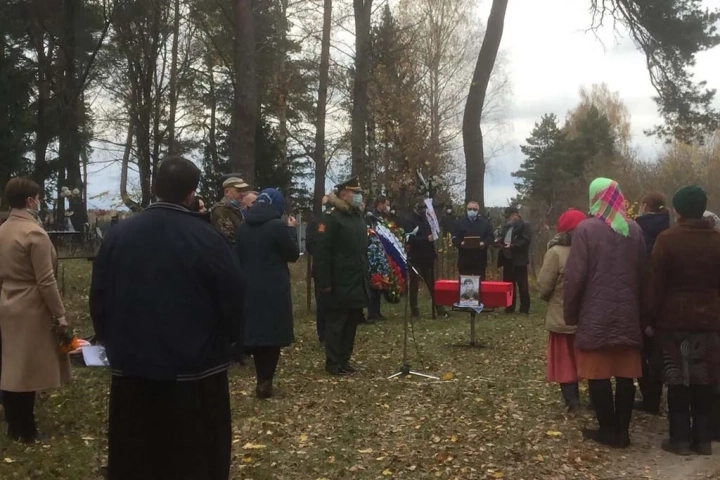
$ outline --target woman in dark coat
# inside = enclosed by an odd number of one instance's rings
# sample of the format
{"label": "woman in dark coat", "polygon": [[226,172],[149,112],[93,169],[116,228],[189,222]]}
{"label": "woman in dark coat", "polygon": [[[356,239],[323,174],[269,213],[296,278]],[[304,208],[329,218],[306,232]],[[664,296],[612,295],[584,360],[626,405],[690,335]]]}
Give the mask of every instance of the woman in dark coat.
{"label": "woman in dark coat", "polygon": [[[635,220],[642,230],[648,257],[651,255],[657,238],[662,232],[670,228],[670,215],[665,203],[665,197],[660,192],[649,192],[642,200],[641,214]],[[638,380],[643,401],[636,403],[635,408],[653,415],[659,415],[663,388],[662,381],[657,374],[650,369],[654,355],[654,339],[644,334],[643,343],[643,377]]]}
{"label": "woman in dark coat", "polygon": [[261,192],[253,206],[248,210],[243,223],[238,229],[236,237],[236,249],[243,269],[248,279],[245,294],[244,312],[243,345],[255,359],[257,383],[256,394],[258,398],[265,399],[272,396],[272,383],[282,347],[290,345],[294,340],[291,288],[288,262],[296,262],[300,256],[295,220],[291,217],[286,221],[281,220],[285,207],[284,197],[276,189],[266,189]]}
{"label": "woman in dark coat", "polygon": [[[642,280],[645,269],[646,250],[640,227],[627,218],[622,192],[618,183],[604,177],[591,182],[589,194],[591,218],[584,221],[575,229],[564,278],[564,318],[566,325],[577,325],[575,340],[578,377],[588,380],[590,396],[595,412],[599,428],[583,430],[584,438],[609,446],[627,448],[630,444],[629,430],[635,395],[634,378],[642,377],[642,338],[640,308]],[[616,380],[614,393],[611,381],[612,377]]]}
{"label": "woman in dark coat", "polygon": [[693,450],[702,455],[712,455],[713,430],[712,426],[713,388],[720,384],[720,234],[709,221],[703,218],[707,202],[706,194],[700,187],[690,186],[679,190],[673,199],[673,205],[679,217],[678,225],[658,236],[652,257],[650,291],[648,302],[655,339],[662,355],[663,378],[668,387],[668,401],[670,437],[661,444],[664,450],[680,455],[690,455]]}

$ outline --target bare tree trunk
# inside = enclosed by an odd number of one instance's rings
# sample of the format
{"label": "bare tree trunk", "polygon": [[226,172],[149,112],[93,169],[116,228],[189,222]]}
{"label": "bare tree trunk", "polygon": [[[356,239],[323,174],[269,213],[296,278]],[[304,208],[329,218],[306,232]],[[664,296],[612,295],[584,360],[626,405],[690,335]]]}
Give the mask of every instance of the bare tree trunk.
{"label": "bare tree trunk", "polygon": [[234,0],[235,36],[234,55],[235,91],[234,106],[232,114],[232,125],[229,143],[230,149],[230,165],[233,170],[242,173],[244,180],[252,186],[255,182],[255,140],[258,118],[258,90],[256,74],[256,55],[255,22],[253,8],[253,0]]}
{"label": "bare tree trunk", "polygon": [[[288,21],[287,17],[288,7],[288,0],[281,0],[280,4],[281,8],[279,25],[280,35],[280,56],[278,68],[278,80],[277,84],[278,92],[278,133],[279,147],[281,156],[280,161],[281,168],[288,169],[288,160],[287,141],[288,137],[287,116],[288,81],[286,69],[287,57],[287,39]],[[292,211],[292,198],[288,197],[288,209]]]}
{"label": "bare tree trunk", "polygon": [[129,161],[132,149],[133,140],[134,124],[133,118],[131,117],[128,124],[128,128],[121,166],[120,187],[120,194],[124,205],[132,211],[136,211],[140,208],[139,204],[130,197],[127,192]]}
{"label": "bare tree trunk", "polygon": [[175,128],[178,97],[178,57],[181,13],[180,10],[180,0],[175,0],[174,7],[173,38],[171,56],[171,66],[169,84],[169,99],[168,136],[168,154],[173,155],[177,154],[176,137]]}
{"label": "bare tree trunk", "polygon": [[487,24],[487,28],[479,54],[475,70],[469,91],[463,119],[463,136],[466,165],[466,202],[473,200],[480,202],[480,208],[484,210],[484,188],[485,164],[481,124],[483,107],[490,78],[496,59],[502,37],[508,0],[493,0],[491,10]]}
{"label": "bare tree trunk", "polygon": [[366,166],[366,129],[368,114],[368,87],[370,72],[370,36],[372,5],[372,0],[354,0],[355,30],[355,70],[353,94],[353,103],[351,128],[352,174],[359,176],[362,184],[368,183],[368,174]]}
{"label": "bare tree trunk", "polygon": [[212,55],[207,55],[206,63],[208,68],[209,78],[210,123],[209,133],[208,134],[210,155],[212,163],[213,172],[218,172],[220,168],[217,141],[217,104],[214,74],[214,67],[212,59]]}
{"label": "bare tree trunk", "polygon": [[323,30],[322,34],[319,78],[318,99],[316,114],[316,132],[314,156],[315,172],[313,210],[315,215],[322,215],[322,198],[325,193],[325,186],[327,163],[325,156],[325,148],[326,116],[329,76],[330,46],[332,19],[332,0],[324,0]]}
{"label": "bare tree trunk", "polygon": [[47,107],[50,97],[50,86],[47,72],[53,70],[46,66],[42,66],[51,61],[53,42],[51,41],[46,55],[44,44],[39,38],[34,41],[38,46],[37,51],[39,67],[38,68],[38,82],[36,108],[36,123],[35,128],[36,138],[34,152],[35,157],[33,175],[33,179],[40,187],[41,192],[45,192],[45,181],[51,175],[51,170],[46,158],[47,151],[51,136]]}

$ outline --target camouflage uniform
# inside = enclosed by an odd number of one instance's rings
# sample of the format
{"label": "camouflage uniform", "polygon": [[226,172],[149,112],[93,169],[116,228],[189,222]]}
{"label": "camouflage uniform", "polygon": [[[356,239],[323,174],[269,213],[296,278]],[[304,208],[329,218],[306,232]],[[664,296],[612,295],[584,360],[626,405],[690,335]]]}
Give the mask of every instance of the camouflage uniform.
{"label": "camouflage uniform", "polygon": [[210,210],[211,222],[223,235],[231,245],[235,245],[235,235],[238,228],[243,221],[243,217],[241,207],[239,203],[231,201],[226,198],[215,204]]}

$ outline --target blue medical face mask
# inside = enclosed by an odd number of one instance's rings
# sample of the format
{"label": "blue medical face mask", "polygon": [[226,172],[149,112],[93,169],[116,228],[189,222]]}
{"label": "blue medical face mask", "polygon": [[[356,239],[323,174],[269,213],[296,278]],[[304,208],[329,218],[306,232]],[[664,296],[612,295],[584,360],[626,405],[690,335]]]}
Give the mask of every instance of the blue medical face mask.
{"label": "blue medical face mask", "polygon": [[362,193],[354,193],[352,197],[352,202],[351,200],[352,205],[358,208],[362,207],[363,201],[363,197]]}
{"label": "blue medical face mask", "polygon": [[469,219],[473,220],[477,218],[478,216],[478,211],[476,210],[467,210],[467,214]]}

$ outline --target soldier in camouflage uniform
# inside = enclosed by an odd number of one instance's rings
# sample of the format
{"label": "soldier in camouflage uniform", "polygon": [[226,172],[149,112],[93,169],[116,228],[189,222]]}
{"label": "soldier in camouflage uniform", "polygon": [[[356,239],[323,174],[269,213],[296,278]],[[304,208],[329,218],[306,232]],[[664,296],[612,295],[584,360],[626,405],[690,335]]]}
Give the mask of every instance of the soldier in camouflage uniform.
{"label": "soldier in camouflage uniform", "polygon": [[235,234],[243,219],[242,210],[242,201],[245,194],[250,186],[238,177],[231,177],[223,182],[224,194],[224,198],[213,206],[210,211],[211,222],[223,235],[231,245],[235,245]]}
{"label": "soldier in camouflage uniform", "polygon": [[315,235],[314,270],[316,286],[322,297],[323,312],[326,320],[325,335],[326,371],[332,375],[350,375],[356,370],[350,364],[357,326],[363,319],[363,309],[367,307],[369,296],[369,280],[367,256],[368,237],[366,224],[361,212],[362,204],[362,191],[357,178],[353,178],[336,186],[336,194],[329,195],[328,204],[333,207],[323,214],[317,225]]}

